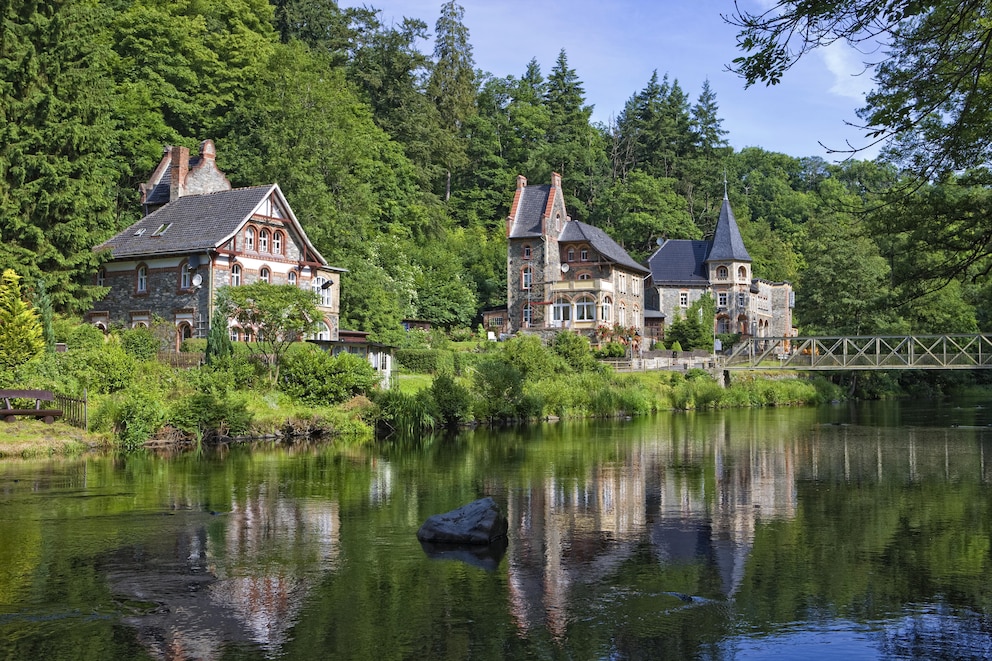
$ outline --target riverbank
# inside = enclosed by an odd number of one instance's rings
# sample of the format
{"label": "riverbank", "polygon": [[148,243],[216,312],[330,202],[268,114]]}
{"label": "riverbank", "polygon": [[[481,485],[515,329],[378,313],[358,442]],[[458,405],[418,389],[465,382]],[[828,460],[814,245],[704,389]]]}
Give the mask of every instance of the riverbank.
{"label": "riverbank", "polygon": [[105,434],[96,434],[62,423],[46,424],[40,421],[28,419],[20,419],[12,423],[0,422],[0,459],[27,458],[34,458],[50,456],[71,456],[94,450],[111,449],[111,443]]}

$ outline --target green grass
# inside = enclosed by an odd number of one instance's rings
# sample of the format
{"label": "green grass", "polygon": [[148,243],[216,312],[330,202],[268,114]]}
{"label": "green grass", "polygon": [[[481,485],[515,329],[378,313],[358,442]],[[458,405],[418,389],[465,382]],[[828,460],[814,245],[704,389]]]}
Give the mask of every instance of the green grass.
{"label": "green grass", "polygon": [[401,393],[406,394],[415,394],[423,389],[431,387],[433,380],[433,375],[427,374],[398,374],[396,380],[396,386]]}

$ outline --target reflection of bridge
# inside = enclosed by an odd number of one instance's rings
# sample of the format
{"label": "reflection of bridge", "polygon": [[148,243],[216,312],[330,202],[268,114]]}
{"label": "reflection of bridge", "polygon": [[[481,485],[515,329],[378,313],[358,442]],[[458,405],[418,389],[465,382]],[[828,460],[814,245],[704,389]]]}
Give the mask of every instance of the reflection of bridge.
{"label": "reflection of bridge", "polygon": [[823,371],[843,370],[992,369],[992,335],[922,335],[916,336],[789,337],[755,337],[736,343],[721,362],[724,369],[817,370]]}

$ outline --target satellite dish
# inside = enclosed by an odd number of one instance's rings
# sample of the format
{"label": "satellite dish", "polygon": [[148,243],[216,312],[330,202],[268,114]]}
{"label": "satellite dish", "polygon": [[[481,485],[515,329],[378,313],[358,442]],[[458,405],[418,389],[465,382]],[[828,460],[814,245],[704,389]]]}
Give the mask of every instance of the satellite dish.
{"label": "satellite dish", "polygon": [[203,279],[201,274],[195,274],[192,279],[192,283],[193,287],[200,287],[202,284]]}
{"label": "satellite dish", "polygon": [[570,267],[567,263],[563,263],[560,268],[561,268],[562,273],[566,273],[568,272]]}

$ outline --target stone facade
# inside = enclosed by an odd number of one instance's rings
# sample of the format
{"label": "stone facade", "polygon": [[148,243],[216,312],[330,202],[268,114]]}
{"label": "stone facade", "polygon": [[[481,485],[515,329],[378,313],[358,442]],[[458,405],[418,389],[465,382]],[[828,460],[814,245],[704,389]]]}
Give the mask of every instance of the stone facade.
{"label": "stone facade", "polygon": [[[326,340],[337,340],[342,269],[329,266],[310,242],[277,185],[232,190],[226,176],[215,167],[213,144],[206,140],[197,159],[191,159],[187,148],[169,148],[147,184],[142,185],[142,201],[149,214],[99,247],[113,256],[99,271],[96,283],[109,289],[89,314],[89,320],[107,330],[113,326],[130,327],[164,321],[176,326],[176,346],[185,338],[206,338],[218,289],[224,286],[246,285],[262,280],[275,284],[291,284],[317,292],[323,325],[315,337]],[[250,339],[253,330],[240,328],[229,324],[232,340]]]}
{"label": "stone facade", "polygon": [[550,186],[528,186],[525,177],[518,177],[516,190],[507,223],[508,252],[507,259],[507,327],[510,333],[520,330],[570,329],[582,332],[595,339],[597,327],[619,325],[640,330],[643,326],[643,283],[648,270],[633,261],[622,248],[599,229],[568,217],[561,189],[561,177],[555,172]]}
{"label": "stone facade", "polygon": [[[713,240],[709,241],[674,240],[662,242],[648,261],[651,271],[649,308],[667,324],[683,315],[691,305],[706,295],[712,295],[715,306],[714,333],[739,334],[744,336],[787,337],[795,334],[792,324],[792,310],[794,306],[794,294],[790,283],[754,279],[751,268],[751,259],[745,247],[728,201],[725,197]],[[653,340],[663,339],[663,323],[652,324]]]}

